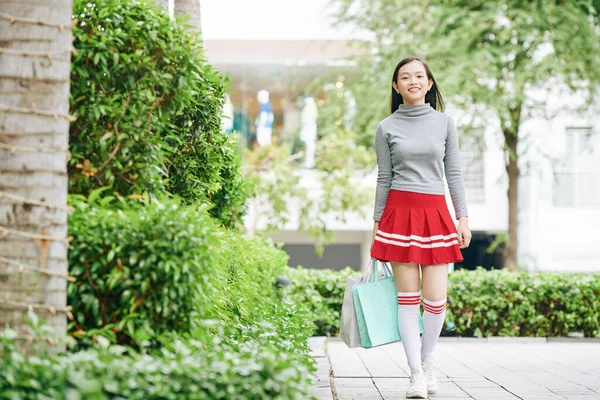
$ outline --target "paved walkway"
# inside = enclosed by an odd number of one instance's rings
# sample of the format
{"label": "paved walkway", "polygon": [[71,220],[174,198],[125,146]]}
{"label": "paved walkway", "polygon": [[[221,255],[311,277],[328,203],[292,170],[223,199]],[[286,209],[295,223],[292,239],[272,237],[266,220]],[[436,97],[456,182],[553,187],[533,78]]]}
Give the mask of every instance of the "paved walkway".
{"label": "paved walkway", "polygon": [[[429,398],[446,400],[461,399],[501,400],[510,399],[540,400],[553,399],[586,400],[600,399],[600,341],[547,340],[543,338],[494,338],[482,339],[460,338],[441,338],[436,350],[440,391]],[[409,380],[408,367],[401,342],[371,349],[350,349],[338,338],[311,338],[312,354],[318,364],[318,371],[313,394],[318,400],[347,400],[404,399]]]}

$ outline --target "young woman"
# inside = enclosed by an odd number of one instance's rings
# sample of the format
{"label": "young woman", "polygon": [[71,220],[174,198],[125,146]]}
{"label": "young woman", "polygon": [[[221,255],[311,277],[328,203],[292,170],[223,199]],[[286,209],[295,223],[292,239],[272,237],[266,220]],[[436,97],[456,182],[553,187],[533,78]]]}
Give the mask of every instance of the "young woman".
{"label": "young woman", "polygon": [[[443,100],[435,80],[427,64],[418,58],[406,58],[397,65],[392,78],[391,115],[380,122],[377,128],[375,142],[378,172],[374,217],[373,242],[371,253],[372,258],[391,262],[398,293],[398,325],[411,372],[411,377],[407,393],[407,398],[427,398],[427,393],[434,393],[438,387],[432,355],[444,322],[446,304],[448,263],[463,261],[460,249],[469,246],[471,238],[468,222],[466,197],[462,175],[456,129],[453,120],[443,113]],[[444,173],[447,181],[458,224],[457,229],[448,210],[445,198]],[[424,331],[421,343],[419,328],[419,320],[421,297],[421,274],[424,312],[423,317]]]}

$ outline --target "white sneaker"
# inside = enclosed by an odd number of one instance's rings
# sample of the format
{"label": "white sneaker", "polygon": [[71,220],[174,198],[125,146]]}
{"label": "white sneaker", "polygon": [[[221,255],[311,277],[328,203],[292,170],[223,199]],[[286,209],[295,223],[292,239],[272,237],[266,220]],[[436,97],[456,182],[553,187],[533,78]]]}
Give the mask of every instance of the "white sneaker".
{"label": "white sneaker", "polygon": [[433,357],[429,356],[422,360],[422,366],[427,382],[427,389],[428,393],[436,393],[439,387],[438,382],[436,375],[435,368],[435,363]]}
{"label": "white sneaker", "polygon": [[417,372],[419,373],[412,374],[408,388],[406,394],[406,398],[410,398],[427,399],[427,378],[423,372]]}

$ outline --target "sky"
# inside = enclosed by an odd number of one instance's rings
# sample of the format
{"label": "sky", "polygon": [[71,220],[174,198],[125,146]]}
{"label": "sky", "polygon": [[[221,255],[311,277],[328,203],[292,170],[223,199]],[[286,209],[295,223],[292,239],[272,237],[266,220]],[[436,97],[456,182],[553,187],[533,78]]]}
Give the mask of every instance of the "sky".
{"label": "sky", "polygon": [[338,39],[348,39],[350,35],[349,30],[341,30],[330,27],[330,20],[327,15],[329,9],[327,0],[201,0],[201,14],[202,32],[204,40],[219,39],[248,39],[257,40],[261,39],[274,40],[279,39],[283,40]]}

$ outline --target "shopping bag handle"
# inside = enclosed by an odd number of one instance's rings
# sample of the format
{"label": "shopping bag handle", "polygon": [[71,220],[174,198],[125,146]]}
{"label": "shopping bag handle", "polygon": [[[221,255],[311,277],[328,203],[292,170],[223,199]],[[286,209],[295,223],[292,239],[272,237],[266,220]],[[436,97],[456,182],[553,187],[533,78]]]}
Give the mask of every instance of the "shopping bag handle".
{"label": "shopping bag handle", "polygon": [[369,263],[369,268],[372,264],[373,266],[373,271],[372,276],[370,280],[371,282],[375,282],[377,279],[379,274],[378,273],[378,265],[379,263],[384,264],[382,268],[385,276],[388,278],[392,277],[392,272],[391,272],[389,264],[386,262],[382,262],[376,259],[372,259],[370,265]]}

